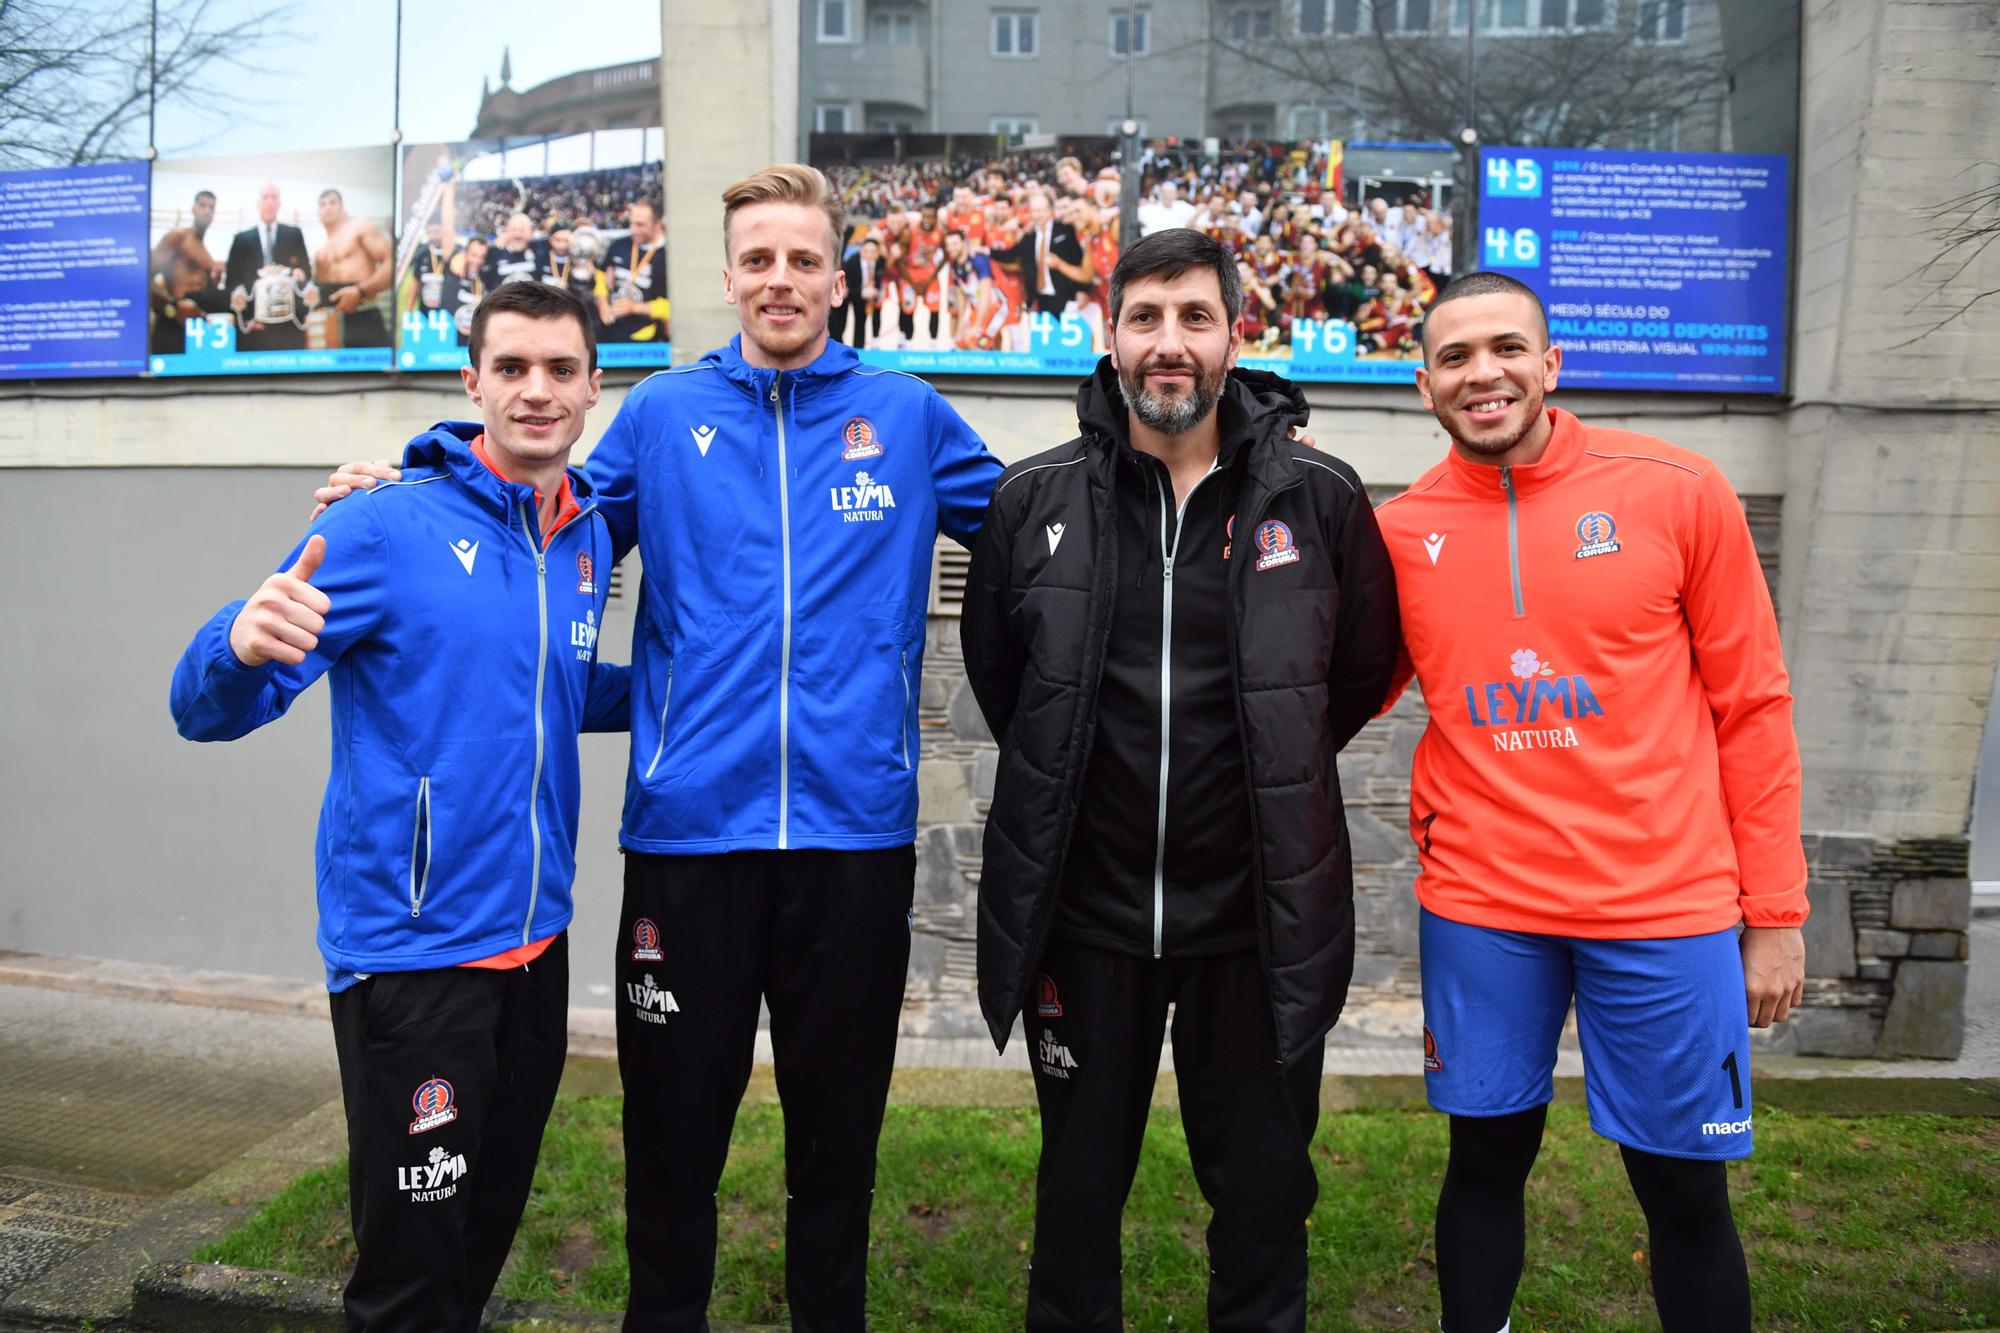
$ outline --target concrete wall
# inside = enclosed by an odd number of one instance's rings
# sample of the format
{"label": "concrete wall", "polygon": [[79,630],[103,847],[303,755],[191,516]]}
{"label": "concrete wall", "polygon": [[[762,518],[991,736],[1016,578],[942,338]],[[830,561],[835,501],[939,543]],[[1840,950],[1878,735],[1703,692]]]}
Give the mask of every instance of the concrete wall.
{"label": "concrete wall", "polygon": [[1955,1055],[1962,1037],[1968,833],[1974,777],[2000,633],[2000,302],[1989,300],[1937,327],[1974,294],[2000,287],[2000,253],[1991,251],[1945,282],[1911,274],[1938,250],[1933,207],[1993,178],[2000,151],[2000,8],[1950,0],[1811,0],[1805,10],[1793,412],[1790,416],[1781,592],[1806,770],[1805,827],[1824,833],[1816,856],[1811,961],[1816,997],[1829,1005],[1792,1033],[1805,1051]]}

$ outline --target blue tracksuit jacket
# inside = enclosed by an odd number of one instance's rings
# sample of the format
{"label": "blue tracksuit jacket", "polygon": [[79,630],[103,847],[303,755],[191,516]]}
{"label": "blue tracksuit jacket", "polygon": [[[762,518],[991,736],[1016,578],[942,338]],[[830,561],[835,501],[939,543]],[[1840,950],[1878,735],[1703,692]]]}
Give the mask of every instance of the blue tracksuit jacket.
{"label": "blue tracksuit jacket", "polygon": [[312,581],[332,602],[317,648],[301,665],[242,666],[228,646],[228,632],[243,602],[228,604],[195,635],[173,674],[171,705],[180,734],[196,740],[232,740],[276,718],[322,673],[330,676],[333,755],[317,839],[318,938],[333,989],[364,973],[448,966],[493,955],[564,929],[571,917],[579,793],[578,730],[624,730],[628,718],[629,672],[595,661],[612,545],[585,479],[573,469],[570,480],[581,510],[543,551],[533,490],[496,477],[469,450],[481,427],[454,421],[436,427],[408,444],[400,480],[330,507],[307,533],[326,537],[326,558]]}
{"label": "blue tracksuit jacket", "polygon": [[791,848],[869,849],[907,844],[915,838],[918,701],[933,546],[939,530],[966,544],[976,532],[1001,466],[950,406],[921,379],[863,366],[851,348],[834,342],[806,368],[781,372],[751,367],[740,355],[740,337],[695,364],[656,374],[634,388],[586,466],[619,557],[637,543],[645,571],[633,651],[632,752],[620,842],[630,850],[675,854]]}

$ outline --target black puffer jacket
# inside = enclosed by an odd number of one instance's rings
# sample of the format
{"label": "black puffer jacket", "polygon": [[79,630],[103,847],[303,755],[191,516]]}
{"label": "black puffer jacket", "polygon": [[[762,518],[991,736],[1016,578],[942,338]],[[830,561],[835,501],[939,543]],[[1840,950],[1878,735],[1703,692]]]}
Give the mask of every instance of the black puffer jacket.
{"label": "black puffer jacket", "polygon": [[[1334,757],[1379,706],[1397,657],[1399,629],[1391,565],[1365,492],[1350,467],[1286,438],[1308,415],[1302,396],[1290,382],[1261,372],[1232,371],[1224,389],[1234,408],[1223,417],[1244,435],[1230,575],[1231,646],[1254,840],[1258,947],[1267,974],[1280,1058],[1290,1063],[1320,1040],[1338,1017],[1351,976],[1353,956],[1352,870]],[[979,888],[978,967],[981,1006],[997,1045],[1003,1047],[1046,950],[1091,743],[1116,584],[1115,457],[1126,431],[1126,408],[1107,359],[1079,391],[1080,438],[1009,468],[998,484],[974,549],[962,629],[968,677],[1001,749]],[[1052,524],[1062,526],[1059,545],[1045,536]]]}

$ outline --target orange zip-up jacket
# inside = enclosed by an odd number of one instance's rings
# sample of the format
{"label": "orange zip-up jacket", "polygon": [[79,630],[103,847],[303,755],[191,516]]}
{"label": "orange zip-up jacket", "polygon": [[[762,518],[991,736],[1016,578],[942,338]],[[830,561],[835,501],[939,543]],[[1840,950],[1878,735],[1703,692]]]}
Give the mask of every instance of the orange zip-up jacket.
{"label": "orange zip-up jacket", "polygon": [[1564,410],[1550,409],[1553,437],[1538,463],[1503,469],[1450,456],[1377,512],[1396,572],[1406,658],[1391,689],[1391,702],[1415,673],[1431,716],[1413,759],[1411,832],[1420,850],[1419,901],[1451,921],[1509,930],[1592,938],[1658,938],[1710,933],[1733,925],[1798,926],[1808,915],[1800,831],[1801,774],[1789,686],[1772,605],[1740,501],[1712,461],[1645,435],[1585,426]]}

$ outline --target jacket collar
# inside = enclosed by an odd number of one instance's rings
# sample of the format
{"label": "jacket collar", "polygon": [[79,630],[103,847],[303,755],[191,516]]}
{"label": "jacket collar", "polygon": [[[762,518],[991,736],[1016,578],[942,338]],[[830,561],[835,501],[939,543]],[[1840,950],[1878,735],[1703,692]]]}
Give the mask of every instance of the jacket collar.
{"label": "jacket collar", "polygon": [[[1551,439],[1541,458],[1532,464],[1514,466],[1508,469],[1508,480],[1517,496],[1525,496],[1552,485],[1575,468],[1582,457],[1585,443],[1585,431],[1578,419],[1561,408],[1547,407],[1552,427]],[[1448,465],[1459,484],[1477,495],[1501,498],[1505,495],[1500,467],[1466,460],[1454,446],[1448,455]]]}
{"label": "jacket collar", "polygon": [[788,382],[825,380],[852,370],[860,365],[860,359],[852,347],[830,337],[818,358],[805,367],[781,372],[752,365],[743,358],[741,351],[742,336],[739,332],[729,343],[706,354],[701,361],[717,367],[731,380],[761,398],[767,396],[782,372]]}
{"label": "jacket collar", "polygon": [[[1303,426],[1311,414],[1300,388],[1290,381],[1266,372],[1239,368],[1228,371],[1216,408],[1221,437],[1217,465],[1226,469],[1239,459],[1275,488],[1297,469],[1285,450],[1267,446],[1286,439],[1294,426]],[[1112,461],[1136,453],[1129,441],[1127,407],[1116,371],[1107,355],[1079,387],[1077,399],[1079,427],[1088,447]]]}
{"label": "jacket collar", "polygon": [[[411,440],[406,447],[402,465],[405,472],[419,468],[435,470],[453,478],[458,485],[509,525],[515,510],[523,502],[535,505],[533,487],[505,480],[479,460],[472,451],[472,441],[484,433],[484,427],[478,422],[443,421]],[[588,508],[593,497],[590,484],[580,469],[571,465],[565,471],[578,506]]]}

